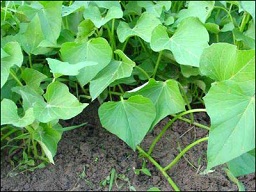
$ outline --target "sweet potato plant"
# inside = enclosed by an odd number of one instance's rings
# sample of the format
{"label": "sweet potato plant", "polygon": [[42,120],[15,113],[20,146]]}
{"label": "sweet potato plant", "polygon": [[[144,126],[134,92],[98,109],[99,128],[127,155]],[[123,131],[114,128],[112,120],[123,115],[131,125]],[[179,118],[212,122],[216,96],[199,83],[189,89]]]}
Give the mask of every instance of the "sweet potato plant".
{"label": "sweet potato plant", "polygon": [[[244,187],[235,177],[254,172],[255,168],[255,1],[249,1],[55,1],[1,1],[1,151],[7,151],[6,155],[11,157],[18,152],[22,152],[23,156],[19,161],[24,162],[23,166],[32,167],[47,162],[54,163],[54,157],[63,132],[78,127],[74,126],[63,128],[59,122],[60,119],[65,120],[75,117],[92,101],[97,100],[101,103],[98,112],[102,126],[125,142],[132,150],[137,151],[157,167],[176,191],[180,189],[167,173],[190,148],[201,142],[208,141],[206,174],[220,164],[227,164],[226,173],[237,183],[240,190]],[[188,146],[166,167],[162,167],[151,155],[154,147],[165,132],[178,118],[209,131],[208,137],[201,138]],[[147,152],[139,146],[147,133],[151,132],[158,123],[168,115],[171,119],[156,138]],[[206,112],[210,118],[210,127],[195,122],[192,114],[196,112]],[[190,113],[189,118],[183,116]],[[142,170],[147,169],[145,163]]]}

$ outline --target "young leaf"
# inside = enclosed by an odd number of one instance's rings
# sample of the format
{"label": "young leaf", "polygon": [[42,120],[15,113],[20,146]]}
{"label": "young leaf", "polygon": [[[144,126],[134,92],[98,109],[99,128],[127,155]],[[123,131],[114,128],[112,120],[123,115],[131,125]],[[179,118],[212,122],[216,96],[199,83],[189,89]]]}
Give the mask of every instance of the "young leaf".
{"label": "young leaf", "polygon": [[88,66],[92,66],[97,64],[96,62],[90,61],[85,61],[74,64],[71,64],[67,62],[62,62],[58,60],[49,58],[45,59],[47,60],[50,67],[51,71],[54,75],[55,78],[59,77],[63,75],[75,76],[79,74],[80,70]]}
{"label": "young leaf", "polygon": [[[166,28],[160,25],[153,30],[150,44],[153,51],[159,51],[166,49],[172,51],[173,54],[177,62],[184,65],[194,66],[198,67],[201,55],[204,49],[204,48],[208,47],[209,36],[207,31],[202,23],[198,19],[190,17],[183,20],[180,24],[172,37],[170,39],[167,33]],[[190,32],[193,31],[193,33]]]}
{"label": "young leaf", "polygon": [[126,93],[126,94],[123,96],[128,97],[136,95],[141,95],[148,98],[152,101],[155,106],[156,110],[156,117],[153,123],[152,124],[152,128],[162,119],[168,115],[177,113],[185,110],[185,103],[180,93],[179,89],[178,84],[175,80],[171,80],[171,79],[164,82],[160,81],[155,81],[154,79],[150,79],[148,83],[140,89],[136,88],[137,89]]}
{"label": "young leaf", "polygon": [[139,95],[128,98],[128,100],[122,100],[118,102],[108,102],[101,105],[99,109],[99,114],[100,120],[104,128],[105,128],[112,133],[116,135],[125,142],[135,151],[136,147],[143,139],[147,133],[156,115],[155,108],[153,104],[149,99]]}
{"label": "young leaf", "polygon": [[21,48],[18,42],[9,42],[2,48],[1,49],[1,89],[6,82],[9,76],[9,72],[11,67],[15,65],[19,67],[22,65],[23,60],[23,56]]}
{"label": "young leaf", "polygon": [[241,155],[246,152],[255,148],[255,88],[249,92],[247,90],[246,92],[234,81],[230,80],[226,80],[221,82],[215,83],[210,89],[208,93],[204,98],[205,103],[207,111],[211,119],[211,123],[212,123],[210,132],[209,137],[207,154],[208,162],[207,168],[208,170],[215,166],[225,163]]}
{"label": "young leaf", "polygon": [[93,100],[98,97],[100,93],[104,91],[104,89],[110,85],[113,82],[118,79],[128,77],[131,75],[133,68],[135,65],[135,63],[131,60],[120,50],[116,50],[115,53],[117,53],[122,59],[122,61],[117,61],[113,60],[100,72],[99,73],[90,83],[90,95],[92,96],[92,100]]}
{"label": "young leaf", "polygon": [[48,85],[46,93],[45,92],[44,97],[47,102],[47,103],[41,100],[36,102],[34,105],[34,114],[36,118],[37,119],[41,122],[46,123],[56,119],[69,119],[75,116],[81,112],[88,104],[84,103],[83,104],[79,103],[79,102],[75,96],[70,93],[69,92],[68,88],[66,85],[57,81]]}
{"label": "young leaf", "polygon": [[135,26],[131,29],[128,23],[123,22],[121,21],[118,26],[117,29],[117,35],[120,42],[122,43],[129,37],[134,36],[138,36],[147,42],[150,42],[151,35],[153,30],[157,25],[161,24],[160,20],[151,14],[146,12],[144,12],[140,17]]}
{"label": "young leaf", "polygon": [[15,103],[11,100],[7,99],[3,99],[1,102],[1,125],[10,124],[11,124],[17,127],[24,127],[33,123],[35,119],[34,115],[33,114],[33,109],[31,108],[25,111],[25,115],[22,117],[19,116],[17,112],[17,107]]}

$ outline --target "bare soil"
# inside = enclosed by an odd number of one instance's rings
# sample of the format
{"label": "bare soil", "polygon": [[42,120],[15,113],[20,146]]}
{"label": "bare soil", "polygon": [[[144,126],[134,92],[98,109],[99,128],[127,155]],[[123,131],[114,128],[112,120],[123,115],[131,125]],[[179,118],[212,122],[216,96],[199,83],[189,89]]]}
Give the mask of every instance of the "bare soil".
{"label": "bare soil", "polygon": [[[98,116],[97,111],[99,104],[95,102],[87,107],[82,114],[68,121],[62,121],[63,126],[76,125],[80,124],[84,122],[89,122],[86,126],[64,133],[63,137],[59,144],[58,152],[54,159],[56,165],[49,165],[44,168],[11,177],[9,173],[14,169],[3,156],[1,159],[1,191],[105,191],[109,191],[108,177],[113,169],[115,172],[115,179],[111,190],[116,191],[128,191],[132,189],[139,191],[146,191],[152,187],[157,187],[162,191],[174,191],[164,177],[151,163],[147,163],[147,167],[150,171],[152,176],[148,176],[144,174],[136,175],[133,169],[140,169],[142,165],[143,159],[139,156],[137,151],[133,151],[121,140],[101,127]],[[182,191],[238,191],[237,186],[229,180],[222,168],[223,166],[216,167],[215,171],[206,175],[198,174],[206,168],[206,156],[207,142],[203,142],[193,148],[184,155],[181,159],[168,173]],[[207,131],[199,128],[194,127],[185,122],[177,121],[173,125],[166,133],[156,146],[152,155],[159,164],[163,166],[167,165],[175,158],[179,151],[195,140],[207,136]],[[147,151],[153,140],[170,118],[168,117],[159,123],[153,131],[147,135],[141,145],[142,148]],[[255,191],[255,173],[238,178],[245,186],[246,190],[251,191]],[[195,121],[206,125],[209,124],[209,117],[204,113],[195,114]]]}

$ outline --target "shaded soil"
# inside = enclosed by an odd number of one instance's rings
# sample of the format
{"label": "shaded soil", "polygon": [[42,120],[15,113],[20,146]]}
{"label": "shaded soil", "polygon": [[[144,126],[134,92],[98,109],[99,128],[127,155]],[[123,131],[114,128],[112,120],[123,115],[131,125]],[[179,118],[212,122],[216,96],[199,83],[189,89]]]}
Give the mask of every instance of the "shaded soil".
{"label": "shaded soil", "polygon": [[[87,107],[82,114],[68,121],[62,122],[63,126],[73,125],[88,122],[87,126],[64,133],[63,137],[59,144],[58,152],[54,159],[56,165],[49,165],[44,168],[35,170],[34,172],[28,172],[11,177],[7,175],[13,169],[5,159],[1,158],[1,191],[54,191],[58,190],[69,191],[108,191],[109,187],[107,180],[112,170],[115,170],[115,180],[111,190],[120,191],[127,191],[133,189],[140,191],[145,191],[152,187],[157,187],[162,191],[171,191],[173,190],[164,177],[151,163],[147,163],[147,167],[150,171],[152,176],[148,176],[144,174],[136,175],[133,169],[141,169],[143,158],[139,157],[138,152],[133,152],[124,142],[101,127],[97,113],[98,103],[95,102]],[[206,168],[206,155],[207,143],[203,142],[188,151],[185,155],[168,173],[182,191],[192,190],[199,191],[238,191],[237,186],[229,180],[221,167],[217,167],[214,172],[206,175],[198,174]],[[207,135],[207,131],[202,129],[196,128],[184,122],[178,121],[173,124],[172,129],[168,129],[165,135],[157,144],[152,155],[160,165],[165,166],[169,164],[176,156],[179,152],[179,147],[182,149],[192,142]],[[140,146],[147,151],[151,143],[164,125],[168,122],[169,118],[165,118],[157,126],[152,133],[148,134]],[[239,179],[248,191],[255,191],[255,174],[251,174],[240,178]],[[209,120],[205,113],[195,114],[195,121],[206,125]],[[105,186],[103,185],[105,180]]]}

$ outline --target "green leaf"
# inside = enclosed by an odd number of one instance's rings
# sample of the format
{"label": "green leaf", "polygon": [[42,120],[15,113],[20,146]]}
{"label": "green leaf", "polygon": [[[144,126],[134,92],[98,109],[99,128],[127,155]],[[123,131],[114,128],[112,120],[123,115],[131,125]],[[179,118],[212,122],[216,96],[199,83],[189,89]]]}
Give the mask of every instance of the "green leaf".
{"label": "green leaf", "polygon": [[60,51],[61,53],[61,57],[63,61],[68,62],[71,64],[75,64],[80,62],[89,61],[98,63],[97,65],[84,67],[84,68],[80,70],[80,73],[76,76],[80,84],[83,86],[96,76],[98,72],[102,70],[111,60],[112,56],[112,50],[108,43],[105,39],[100,37],[101,38],[94,38],[90,40],[86,43],[80,43],[70,42],[62,44]]}
{"label": "green leaf", "polygon": [[147,10],[145,11],[157,17],[160,17],[163,10],[167,11],[170,10],[172,1],[153,1],[155,2],[151,1],[139,1],[137,2],[138,6],[143,7]]}
{"label": "green leaf", "polygon": [[[172,37],[170,39],[166,31],[166,27],[160,25],[153,30],[150,44],[153,51],[159,51],[166,49],[172,51],[174,57],[178,63],[185,65],[194,66],[198,67],[201,55],[204,49],[204,48],[208,47],[209,36],[207,31],[202,23],[198,19],[190,17],[191,18],[184,19],[180,24]],[[190,32],[193,31],[193,33]]]}
{"label": "green leaf", "polygon": [[41,95],[42,93],[43,95],[43,91],[40,87],[40,83],[47,78],[47,76],[34,69],[29,68],[25,68],[22,72],[21,76],[22,78],[26,83],[26,85],[27,85],[33,89]]}
{"label": "green leaf", "polygon": [[96,28],[95,27],[93,23],[88,19],[84,20],[78,25],[78,30],[76,40],[76,42],[86,42],[88,41],[88,37],[92,35],[94,32]]}
{"label": "green leaf", "polygon": [[109,21],[115,18],[122,18],[123,14],[121,7],[119,7],[113,6],[109,8],[105,16],[101,16],[103,15],[100,11],[99,7],[93,5],[89,5],[89,7],[85,9],[84,14],[83,12],[83,17],[86,19],[90,19],[94,24],[97,28],[99,28],[105,24]]}
{"label": "green leaf", "polygon": [[[249,152],[247,152],[236,158],[232,160],[227,163],[229,169],[235,177],[236,177],[249,174],[255,172],[255,155],[253,155]],[[254,151],[255,153],[255,148],[251,151]]]}
{"label": "green leaf", "polygon": [[128,100],[122,100],[118,102],[108,102],[101,105],[99,109],[99,114],[100,120],[104,128],[105,128],[110,132],[116,135],[125,142],[135,151],[136,147],[143,139],[147,133],[154,119],[156,114],[154,105],[149,99],[139,95],[128,98]]}
{"label": "green leaf", "polygon": [[2,48],[1,49],[1,89],[6,82],[8,80],[10,68],[14,66],[15,65],[19,67],[22,65],[23,60],[23,56],[21,48],[18,42],[9,42]]}
{"label": "green leaf", "polygon": [[63,75],[75,76],[79,74],[80,70],[88,66],[92,66],[97,64],[96,62],[90,61],[85,61],[74,64],[71,64],[67,62],[62,62],[56,59],[46,58],[48,59],[46,59],[48,63],[52,73],[53,73],[55,78],[59,77]]}
{"label": "green leaf", "polygon": [[136,88],[133,90],[128,92],[123,96],[128,97],[136,95],[141,95],[148,98],[152,101],[155,106],[156,110],[156,117],[153,123],[152,124],[152,128],[162,119],[168,115],[177,113],[185,110],[185,103],[180,93],[179,86],[178,88],[178,83],[174,80],[168,80],[164,82],[160,81],[155,81],[154,79],[150,79],[148,83],[145,84],[141,87]]}
{"label": "green leaf", "polygon": [[69,92],[68,88],[66,85],[57,81],[48,85],[46,93],[45,92],[44,97],[47,102],[41,101],[37,101],[34,105],[34,114],[36,118],[37,119],[41,122],[46,123],[56,119],[69,119],[73,117],[82,112],[82,110],[89,104],[83,103],[84,104],[79,103],[79,102],[75,96],[70,93]]}
{"label": "green leaf", "polygon": [[115,53],[119,55],[122,59],[122,61],[119,61],[113,60],[90,82],[90,95],[92,96],[92,100],[93,100],[99,96],[99,94],[103,92],[105,88],[106,88],[113,82],[118,79],[124,78],[130,76],[135,65],[135,63],[131,60],[120,50],[116,50]]}
{"label": "green leaf", "polygon": [[35,55],[40,54],[44,54],[50,51],[52,49],[47,48],[43,48],[38,45],[44,40],[44,37],[42,29],[40,24],[40,20],[38,15],[37,13],[28,25],[27,23],[27,27],[25,32],[23,33],[19,33],[17,36],[18,40],[19,38],[19,43],[20,43],[24,51],[28,54],[33,54]]}
{"label": "green leaf", "polygon": [[41,122],[36,130],[34,135],[34,139],[40,144],[43,150],[50,162],[54,164],[54,162],[53,158],[56,154],[57,150],[57,145],[61,138],[62,134],[62,132],[56,130],[55,131],[55,127],[62,127],[60,126],[62,125],[58,124],[53,127],[50,126],[46,124],[42,124]]}
{"label": "green leaf", "polygon": [[37,89],[33,89],[35,88],[28,85],[25,86],[21,86],[13,87],[12,90],[13,91],[17,93],[22,96],[23,104],[23,106],[24,110],[28,110],[29,108],[33,108],[36,102],[43,102],[43,98],[40,93],[39,93]]}
{"label": "green leaf", "polygon": [[3,99],[1,102],[1,125],[10,124],[11,124],[17,127],[24,127],[33,123],[35,119],[34,115],[33,114],[33,109],[31,108],[25,111],[25,115],[22,117],[19,116],[17,110],[18,110],[16,104],[11,100],[7,99]]}
{"label": "green leaf", "polygon": [[44,2],[40,2],[42,6],[42,7],[39,12],[40,23],[42,28],[42,31],[44,35],[44,39],[48,41],[52,44],[56,44],[56,41],[60,34],[61,28],[62,19],[61,15],[62,9],[62,1],[56,1],[58,2],[50,1],[46,1]]}
{"label": "green leaf", "polygon": [[88,3],[90,2],[79,1],[75,1],[71,4],[73,5],[67,6],[63,6],[62,9],[62,17],[64,17],[70,15],[70,14],[75,12],[81,8],[84,7],[88,7]]}
{"label": "green leaf", "polygon": [[238,41],[242,41],[247,49],[255,49],[255,39],[252,38],[245,35],[245,33],[240,32],[239,29],[235,28],[233,31],[234,36],[237,42]]}
{"label": "green leaf", "polygon": [[255,148],[255,89],[249,92],[242,89],[240,87],[235,81],[229,80],[224,81],[213,84],[208,93],[204,98],[205,103],[207,112],[209,114],[211,121],[211,128],[209,136],[208,147],[207,153],[208,163],[207,168],[208,170],[215,166],[225,163],[241,155],[246,152]]}
{"label": "green leaf", "polygon": [[122,43],[129,37],[134,36],[138,36],[147,42],[150,42],[152,32],[157,25],[161,24],[160,20],[151,14],[146,12],[143,13],[142,13],[135,26],[131,29],[128,23],[127,23],[120,21],[120,22],[117,28],[117,35],[120,42]]}
{"label": "green leaf", "polygon": [[179,12],[177,16],[178,18],[177,22],[181,22],[184,19],[190,17],[198,17],[201,22],[204,23],[205,23],[206,19],[211,15],[211,11],[213,10],[215,2],[213,1],[189,1],[188,5],[188,9],[184,9]]}
{"label": "green leaf", "polygon": [[235,45],[231,45],[226,43],[216,43],[218,44],[213,44],[209,47],[205,49],[202,55],[200,63],[200,70],[202,74],[207,76],[211,78],[216,81],[231,80],[236,81],[240,86],[243,90],[248,89],[246,90],[254,92],[255,82],[255,50],[237,50]]}

